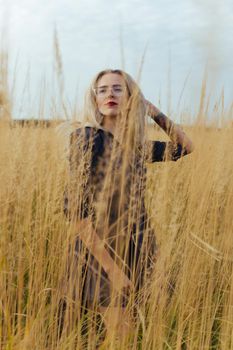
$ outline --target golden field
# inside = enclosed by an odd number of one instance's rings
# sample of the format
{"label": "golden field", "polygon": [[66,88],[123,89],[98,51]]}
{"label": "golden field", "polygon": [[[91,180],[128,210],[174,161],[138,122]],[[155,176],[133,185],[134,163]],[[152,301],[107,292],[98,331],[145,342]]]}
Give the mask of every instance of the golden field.
{"label": "golden field", "polygon": [[[151,283],[151,292],[146,308],[140,311],[134,334],[126,341],[106,339],[99,349],[113,349],[176,350],[233,349],[233,175],[233,126],[226,123],[220,129],[213,124],[209,127],[199,122],[184,128],[196,147],[193,153],[176,162],[157,163],[148,165],[147,197],[146,205],[156,233],[159,250],[156,266]],[[52,128],[12,127],[6,122],[2,122],[0,130],[0,312],[0,349],[39,350],[64,349],[83,349],[80,326],[71,323],[64,336],[58,337],[57,311],[61,282],[72,232],[63,213],[63,194],[68,176],[68,164],[64,148],[65,140]],[[87,349],[95,349],[99,332],[88,334]],[[151,127],[149,132],[151,139],[163,136]]]}

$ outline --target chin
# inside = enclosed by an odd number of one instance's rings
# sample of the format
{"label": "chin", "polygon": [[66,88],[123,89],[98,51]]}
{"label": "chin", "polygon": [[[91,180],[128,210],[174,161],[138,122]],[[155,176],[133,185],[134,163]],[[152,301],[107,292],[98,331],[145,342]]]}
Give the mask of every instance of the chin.
{"label": "chin", "polygon": [[114,111],[107,113],[103,116],[108,117],[117,117],[119,114]]}

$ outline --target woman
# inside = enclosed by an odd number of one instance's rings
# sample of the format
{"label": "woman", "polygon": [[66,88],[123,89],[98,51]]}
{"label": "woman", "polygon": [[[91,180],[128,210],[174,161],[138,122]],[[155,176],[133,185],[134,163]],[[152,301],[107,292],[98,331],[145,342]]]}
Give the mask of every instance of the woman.
{"label": "woman", "polygon": [[[144,200],[145,194],[146,167],[144,162],[158,162],[166,160],[176,161],[181,157],[193,151],[192,143],[182,130],[163,114],[152,104],[145,100],[137,84],[128,74],[120,70],[105,70],[98,73],[87,93],[84,111],[84,118],[85,126],[76,130],[71,134],[70,153],[70,186],[65,202],[65,210],[69,217],[78,236],[75,240],[76,259],[69,271],[69,275],[73,285],[72,297],[77,294],[83,305],[90,307],[96,306],[97,310],[103,315],[107,329],[118,327],[118,331],[128,331],[128,319],[125,311],[127,305],[138,303],[140,291],[147,281],[155,256],[155,236],[146,213]],[[170,137],[171,142],[147,141],[145,135],[145,118],[148,114]],[[81,287],[77,293],[77,284]],[[81,264],[81,270],[76,267]]]}

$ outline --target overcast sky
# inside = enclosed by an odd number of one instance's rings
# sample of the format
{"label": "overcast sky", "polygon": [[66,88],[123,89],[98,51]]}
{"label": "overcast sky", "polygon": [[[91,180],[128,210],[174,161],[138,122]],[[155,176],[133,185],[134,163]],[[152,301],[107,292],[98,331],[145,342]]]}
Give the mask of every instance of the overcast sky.
{"label": "overcast sky", "polygon": [[[140,85],[145,96],[160,107],[165,113],[169,110],[175,119],[182,110],[190,109],[194,113],[199,107],[201,83],[206,63],[208,68],[209,89],[213,101],[219,98],[222,88],[224,88],[226,106],[233,102],[233,0],[119,0],[115,1],[97,0],[0,0],[1,27],[5,28],[4,39],[8,46],[10,55],[10,86],[12,86],[13,73],[16,69],[15,107],[14,111],[15,117],[25,117],[26,115],[39,113],[39,102],[43,91],[47,91],[45,114],[49,116],[52,104],[50,96],[54,94],[55,85],[53,75],[54,63],[53,34],[56,26],[62,57],[65,81],[65,98],[73,105],[77,103],[81,109],[84,92],[95,74],[100,70],[108,67],[123,68],[136,79],[144,51],[145,53]],[[123,51],[120,44],[122,42]]]}

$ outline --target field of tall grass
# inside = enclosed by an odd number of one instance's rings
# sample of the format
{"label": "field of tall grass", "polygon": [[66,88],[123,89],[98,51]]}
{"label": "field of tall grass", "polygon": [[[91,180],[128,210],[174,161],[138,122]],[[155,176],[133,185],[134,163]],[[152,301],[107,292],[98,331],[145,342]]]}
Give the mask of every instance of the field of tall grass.
{"label": "field of tall grass", "polygon": [[[140,349],[171,350],[233,349],[233,173],[233,126],[229,123],[222,124],[221,128],[213,123],[208,128],[203,120],[183,128],[195,144],[195,151],[190,155],[175,162],[154,163],[148,165],[146,206],[156,233],[159,251],[155,269],[151,278],[151,289],[149,299],[142,309],[138,309],[136,323],[133,334],[126,340],[106,338],[100,345],[100,349]],[[80,304],[75,304],[74,314],[67,322],[65,330],[59,337],[58,307],[61,296],[61,278],[64,274],[70,241],[75,234],[63,213],[63,195],[68,177],[68,164],[64,148],[65,140],[54,128],[10,126],[8,122],[2,121],[0,129],[0,324],[0,349],[38,350],[67,349],[84,349],[81,323],[88,322],[88,314],[84,320],[77,322]],[[100,334],[99,327],[95,332],[86,332],[86,348],[95,350]],[[157,129],[150,127],[149,136],[153,139],[164,136]]]}
{"label": "field of tall grass", "polygon": [[[64,192],[69,181],[68,135],[75,124],[57,128],[55,123],[20,123],[11,121],[11,104],[7,92],[7,56],[2,55],[0,62],[0,194],[0,350],[79,350],[83,349],[122,350],[205,350],[233,350],[233,254],[233,126],[231,118],[208,122],[204,119],[208,109],[205,105],[205,80],[202,89],[199,115],[183,126],[195,147],[194,152],[178,161],[149,164],[147,175],[146,206],[155,233],[158,246],[157,260],[148,287],[142,290],[141,303],[130,305],[128,312],[134,313],[134,328],[128,337],[109,337],[104,332],[104,326],[98,310],[81,313],[81,300],[68,291],[74,286],[66,285],[67,261],[77,234],[63,212]],[[60,82],[60,94],[63,95],[63,76],[58,41],[55,40],[55,53]],[[158,127],[149,125],[147,130],[149,139],[164,139],[165,135]],[[64,289],[69,306],[61,328],[61,302],[64,296]],[[219,101],[214,112],[222,109]],[[232,117],[232,107],[227,116]]]}

